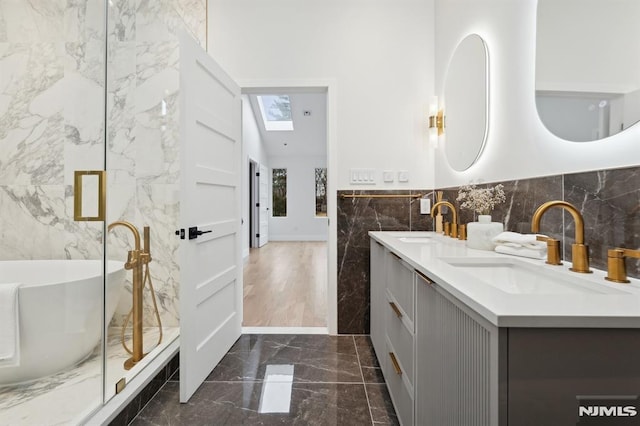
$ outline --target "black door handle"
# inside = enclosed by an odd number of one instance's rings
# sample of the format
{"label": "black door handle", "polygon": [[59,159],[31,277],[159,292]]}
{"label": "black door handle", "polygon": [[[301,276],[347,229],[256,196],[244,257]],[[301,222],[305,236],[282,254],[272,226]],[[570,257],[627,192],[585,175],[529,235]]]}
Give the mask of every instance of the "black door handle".
{"label": "black door handle", "polygon": [[198,230],[198,228],[196,227],[190,227],[189,230],[189,240],[195,239],[199,236],[203,234],[212,232],[212,230],[204,231]]}

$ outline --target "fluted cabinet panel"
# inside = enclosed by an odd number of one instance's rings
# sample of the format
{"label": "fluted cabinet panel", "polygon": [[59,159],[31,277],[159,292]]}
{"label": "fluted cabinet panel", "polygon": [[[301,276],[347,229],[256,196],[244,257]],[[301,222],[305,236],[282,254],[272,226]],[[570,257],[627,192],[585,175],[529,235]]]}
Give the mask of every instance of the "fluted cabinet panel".
{"label": "fluted cabinet panel", "polygon": [[416,424],[423,425],[456,426],[460,425],[479,426],[498,425],[498,403],[497,398],[498,374],[498,329],[480,318],[434,284],[428,283],[419,276],[417,282],[416,351]]}

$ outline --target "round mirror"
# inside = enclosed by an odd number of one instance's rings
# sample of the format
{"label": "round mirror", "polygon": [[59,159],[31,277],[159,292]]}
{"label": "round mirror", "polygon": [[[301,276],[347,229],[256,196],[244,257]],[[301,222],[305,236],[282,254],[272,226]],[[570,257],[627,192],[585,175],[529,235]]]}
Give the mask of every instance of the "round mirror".
{"label": "round mirror", "polygon": [[539,116],[548,130],[562,139],[578,142],[602,139],[620,132],[640,121],[640,24],[640,0],[539,0],[537,12],[536,73],[536,104]]}
{"label": "round mirror", "polygon": [[457,47],[447,69],[444,94],[445,110],[445,149],[446,157],[451,167],[458,171],[464,171],[476,162],[482,151],[487,138],[488,128],[487,118],[488,104],[488,70],[487,49],[483,39],[475,33],[463,39]]}

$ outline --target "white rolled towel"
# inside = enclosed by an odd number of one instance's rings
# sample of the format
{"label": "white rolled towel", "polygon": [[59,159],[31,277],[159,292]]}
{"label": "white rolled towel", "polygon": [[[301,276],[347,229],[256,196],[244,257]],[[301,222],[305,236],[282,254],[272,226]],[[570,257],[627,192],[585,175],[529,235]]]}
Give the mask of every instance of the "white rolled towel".
{"label": "white rolled towel", "polygon": [[533,250],[543,251],[546,256],[546,242],[542,241],[537,241],[537,236],[540,234],[522,234],[510,231],[506,231],[499,234],[493,238],[493,242],[498,246],[502,246],[514,248],[527,248]]}
{"label": "white rolled towel", "polygon": [[542,250],[523,247],[516,247],[505,245],[498,245],[495,249],[496,252],[499,253],[517,256],[530,258],[537,259],[546,259],[547,254],[546,245]]}

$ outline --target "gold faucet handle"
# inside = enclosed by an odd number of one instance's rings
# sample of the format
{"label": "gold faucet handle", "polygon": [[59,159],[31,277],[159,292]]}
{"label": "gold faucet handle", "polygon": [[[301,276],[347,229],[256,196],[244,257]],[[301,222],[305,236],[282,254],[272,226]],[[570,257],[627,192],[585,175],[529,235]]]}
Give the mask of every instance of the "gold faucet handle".
{"label": "gold faucet handle", "polygon": [[546,263],[553,265],[562,265],[562,262],[560,258],[560,244],[559,240],[555,239],[545,236],[541,235],[537,235],[535,240],[546,242],[547,246],[547,259]]}
{"label": "gold faucet handle", "polygon": [[608,249],[607,263],[608,264],[606,280],[618,283],[630,283],[627,277],[625,259],[627,257],[640,258],[640,250],[633,250],[621,248]]}
{"label": "gold faucet handle", "polygon": [[452,238],[458,238],[458,225],[456,222],[452,222],[450,226],[450,231],[449,236]]}
{"label": "gold faucet handle", "polygon": [[458,226],[458,239],[461,240],[467,240],[466,224],[461,224],[459,225]]}

